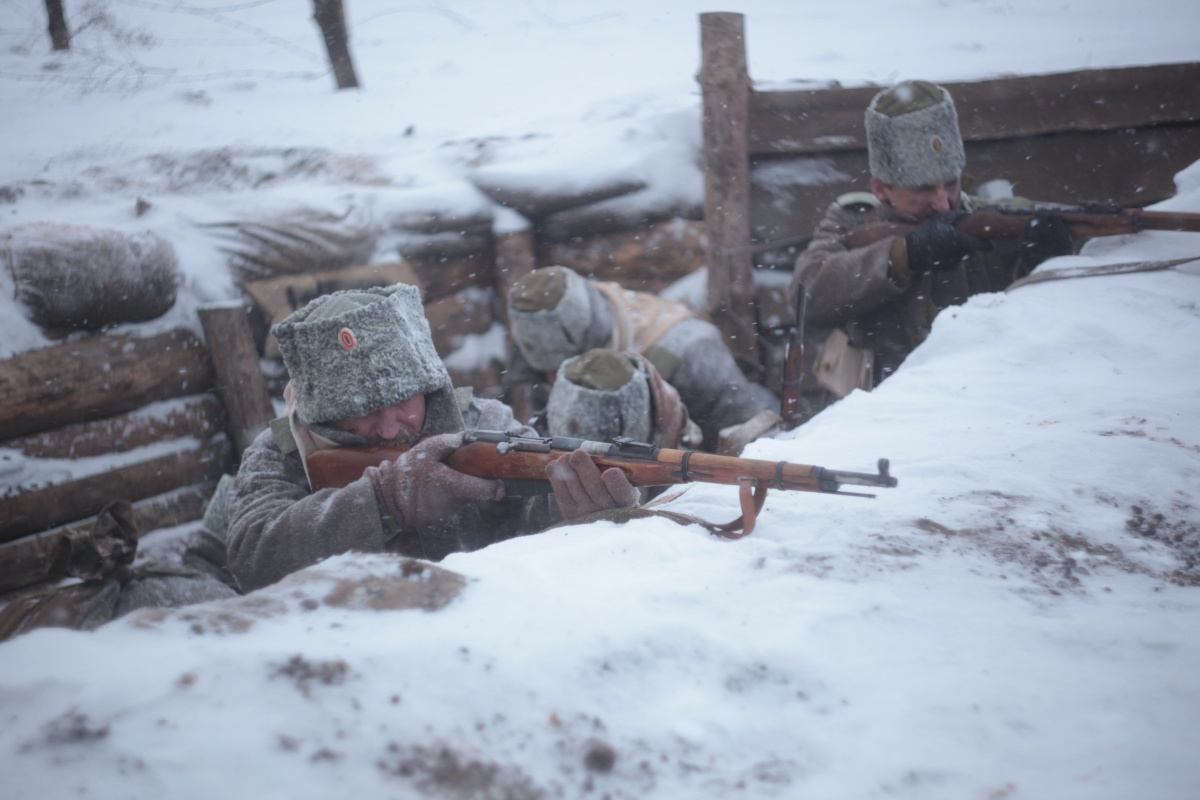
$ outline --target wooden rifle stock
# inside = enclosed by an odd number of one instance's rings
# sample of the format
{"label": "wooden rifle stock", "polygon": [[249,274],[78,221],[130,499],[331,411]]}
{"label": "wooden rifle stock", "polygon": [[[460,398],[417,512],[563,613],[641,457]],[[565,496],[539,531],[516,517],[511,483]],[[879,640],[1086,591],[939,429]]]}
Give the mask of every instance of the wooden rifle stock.
{"label": "wooden rifle stock", "polygon": [[[508,497],[523,497],[552,492],[545,468],[553,460],[576,449],[584,449],[600,469],[620,468],[634,487],[654,487],[699,482],[739,486],[745,534],[753,529],[755,514],[761,509],[768,488],[870,497],[875,495],[842,491],[843,484],[891,488],[899,482],[889,474],[887,458],[878,460],[878,474],[840,471],[816,466],[738,458],[692,451],[666,449],[620,437],[608,444],[565,437],[522,437],[495,431],[477,431],[464,434],[464,444],[444,460],[454,470],[481,478],[503,480]],[[407,447],[374,446],[357,448],[349,447],[317,451],[306,459],[312,489],[340,488],[358,479],[366,469],[406,453]]]}
{"label": "wooden rifle stock", "polygon": [[781,400],[780,413],[784,426],[788,429],[794,428],[808,417],[810,409],[806,407],[801,391],[801,383],[804,371],[804,345],[803,341],[807,295],[806,285],[801,281],[797,288],[797,298],[794,324],[787,343],[780,396]]}
{"label": "wooden rifle stock", "polygon": [[[955,226],[964,232],[981,239],[1019,237],[1026,224],[1038,213],[1047,213],[1062,218],[1073,238],[1089,238],[1129,234],[1147,230],[1186,232],[1200,232],[1200,214],[1184,212],[1162,212],[1103,205],[1086,205],[1082,206],[1048,206],[1028,209],[999,206],[985,206],[965,215]],[[905,235],[915,229],[917,225],[898,222],[880,222],[861,225],[849,230],[846,241],[851,249],[867,246],[890,236]]]}

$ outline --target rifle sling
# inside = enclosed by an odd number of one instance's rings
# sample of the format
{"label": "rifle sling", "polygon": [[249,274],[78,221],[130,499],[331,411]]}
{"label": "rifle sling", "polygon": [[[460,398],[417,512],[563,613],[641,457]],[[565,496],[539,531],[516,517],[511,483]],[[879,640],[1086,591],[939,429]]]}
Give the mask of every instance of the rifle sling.
{"label": "rifle sling", "polygon": [[1166,270],[1191,262],[1200,261],[1200,259],[1196,256],[1162,261],[1129,262],[1103,265],[1091,268],[1070,267],[1039,272],[1029,275],[1010,284],[1005,291],[1010,292],[1023,286],[1049,281],[1128,274]]}
{"label": "rifle sling", "polygon": [[671,519],[681,524],[695,524],[704,528],[711,534],[728,539],[735,540],[751,534],[755,528],[757,516],[765,503],[768,488],[755,479],[742,477],[739,482],[739,498],[743,514],[729,523],[721,524],[712,523],[693,515],[655,508],[654,513]]}

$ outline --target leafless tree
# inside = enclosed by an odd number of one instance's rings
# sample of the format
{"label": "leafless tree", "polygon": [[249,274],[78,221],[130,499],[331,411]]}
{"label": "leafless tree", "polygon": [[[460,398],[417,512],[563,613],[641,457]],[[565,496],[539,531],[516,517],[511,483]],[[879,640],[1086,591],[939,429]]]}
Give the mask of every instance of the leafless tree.
{"label": "leafless tree", "polygon": [[70,46],[70,35],[67,27],[63,5],[63,0],[45,0],[48,17],[48,30],[52,44],[52,49],[56,51],[68,50]]}
{"label": "leafless tree", "polygon": [[314,12],[313,17],[322,31],[331,66],[334,73],[338,89],[354,88],[359,86],[350,53],[343,4],[342,0],[313,0]]}

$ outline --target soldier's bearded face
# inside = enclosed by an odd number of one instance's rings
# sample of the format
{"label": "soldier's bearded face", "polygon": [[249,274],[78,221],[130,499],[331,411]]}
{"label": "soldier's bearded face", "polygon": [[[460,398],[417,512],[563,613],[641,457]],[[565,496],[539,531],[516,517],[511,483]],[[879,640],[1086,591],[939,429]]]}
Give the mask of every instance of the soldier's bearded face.
{"label": "soldier's bearded face", "polygon": [[384,407],[364,416],[332,422],[331,425],[363,437],[374,443],[408,443],[417,441],[423,426],[426,410],[425,395],[417,395],[398,404]]}
{"label": "soldier's bearded face", "polygon": [[938,184],[915,187],[908,187],[886,184],[874,178],[871,179],[871,188],[877,198],[893,207],[901,213],[919,220],[927,219],[935,214],[957,209],[960,204],[961,194],[960,177],[956,176]]}

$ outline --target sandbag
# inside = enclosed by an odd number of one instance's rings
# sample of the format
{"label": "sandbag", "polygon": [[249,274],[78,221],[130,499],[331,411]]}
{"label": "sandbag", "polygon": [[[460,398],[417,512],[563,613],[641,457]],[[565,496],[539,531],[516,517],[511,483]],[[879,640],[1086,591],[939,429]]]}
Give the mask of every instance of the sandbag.
{"label": "sandbag", "polygon": [[228,256],[230,269],[243,282],[338,269],[368,263],[374,254],[379,236],[378,226],[369,207],[351,200],[336,208],[293,207],[276,209],[270,213],[257,212],[242,219],[202,223],[201,227],[216,239],[217,245]]}
{"label": "sandbag", "polygon": [[[222,563],[204,569],[197,563],[177,565],[150,562],[134,565],[138,539],[131,503],[118,499],[103,509],[90,529],[72,532],[58,541],[48,573],[49,579],[78,578],[81,582],[32,590],[18,594],[0,609],[0,641],[37,628],[50,627],[91,630],[140,608],[153,607],[169,608],[237,596],[231,577],[226,581],[223,576],[223,546],[218,554]],[[202,562],[204,553],[196,553]]]}
{"label": "sandbag", "polygon": [[0,251],[15,281],[17,299],[26,306],[30,320],[45,329],[94,331],[126,323],[144,322],[159,317],[174,305],[180,280],[178,261],[172,244],[151,231],[132,233],[53,223],[34,223],[16,227],[5,233]]}

